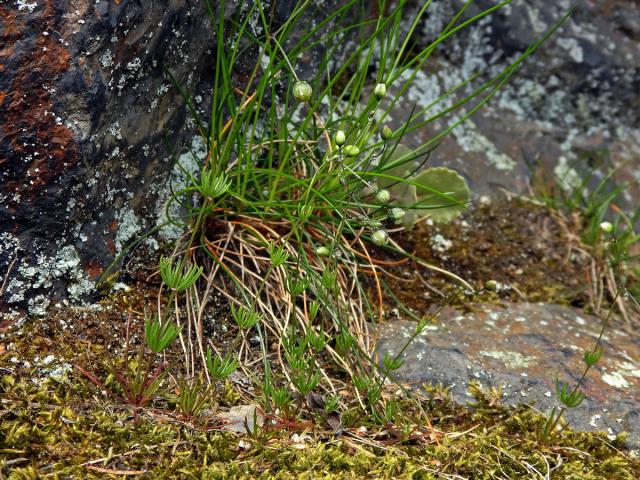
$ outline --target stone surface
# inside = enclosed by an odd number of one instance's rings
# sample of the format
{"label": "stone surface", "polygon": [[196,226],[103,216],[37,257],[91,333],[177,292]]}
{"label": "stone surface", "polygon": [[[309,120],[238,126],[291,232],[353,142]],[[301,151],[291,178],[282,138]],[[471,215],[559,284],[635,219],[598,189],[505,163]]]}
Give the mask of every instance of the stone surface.
{"label": "stone surface", "polygon": [[[592,349],[600,329],[600,320],[569,307],[527,303],[501,305],[476,305],[473,313],[464,314],[452,309],[445,310],[439,317],[436,324],[431,326],[408,347],[404,354],[405,363],[397,372],[397,380],[418,387],[424,383],[442,384],[449,387],[455,400],[462,403],[472,399],[467,392],[469,381],[476,380],[486,387],[502,387],[503,399],[507,404],[535,402],[535,407],[545,412],[558,403],[555,397],[555,380],[575,382],[584,368],[582,357],[585,350]],[[590,372],[583,389],[588,398],[577,408],[566,412],[566,418],[574,428],[601,431],[614,435],[624,431],[629,432],[628,445],[635,449],[640,448],[640,341],[614,326],[605,333],[604,357]],[[380,353],[398,354],[415,329],[415,323],[404,320],[386,322],[379,327],[377,347]]]}
{"label": "stone surface", "polygon": [[0,240],[0,277],[9,274],[0,310],[22,305],[30,307],[31,313],[41,313],[48,302],[66,298],[79,299],[92,291],[94,281],[126,244],[158,217],[157,200],[167,193],[162,184],[170,170],[168,154],[162,139],[168,138],[173,148],[179,148],[186,133],[183,103],[163,71],[164,66],[189,90],[196,91],[199,82],[207,83],[211,75],[211,25],[204,2],[177,0],[67,1],[35,0],[3,2],[0,6]]}
{"label": "stone surface", "polygon": [[[533,56],[528,58],[506,85],[468,122],[455,129],[431,155],[431,163],[450,166],[462,172],[469,180],[476,195],[496,193],[500,187],[519,192],[527,192],[530,176],[527,161],[535,163],[548,175],[558,175],[565,187],[575,186],[586,173],[595,168],[597,180],[612,166],[620,167],[614,178],[619,184],[640,179],[640,3],[626,0],[593,0],[581,2],[550,0],[531,0],[526,2],[516,2],[481,20],[443,43],[416,77],[416,81],[392,115],[395,125],[400,124],[414,105],[419,109],[428,105],[446,91],[477,72],[481,75],[471,86],[461,89],[458,99],[500,71],[526,49],[527,45],[551,26],[575,3],[578,7],[572,16]],[[424,23],[419,48],[433,40],[463,2],[435,0],[430,7],[431,13]],[[453,114],[420,129],[407,139],[415,147],[442,131],[459,118]],[[468,18],[494,3],[486,0],[474,2],[465,15]],[[625,193],[627,204],[633,206],[640,191],[636,186]],[[428,110],[425,118],[454,103],[451,98]]]}
{"label": "stone surface", "polygon": [[223,412],[218,414],[217,417],[223,424],[222,429],[226,431],[237,433],[253,433],[256,426],[261,427],[264,423],[265,418],[264,413],[260,407],[256,405],[242,405],[231,407],[228,412]]}

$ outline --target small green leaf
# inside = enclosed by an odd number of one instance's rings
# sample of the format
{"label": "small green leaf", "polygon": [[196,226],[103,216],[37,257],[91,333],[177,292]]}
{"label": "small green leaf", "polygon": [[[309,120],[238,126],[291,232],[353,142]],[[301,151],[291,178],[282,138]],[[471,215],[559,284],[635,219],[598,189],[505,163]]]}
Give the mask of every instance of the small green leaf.
{"label": "small green leaf", "polygon": [[424,214],[428,214],[434,222],[447,222],[453,220],[465,210],[466,204],[470,201],[471,193],[465,179],[456,172],[445,167],[426,168],[411,180],[424,187],[417,189],[417,195],[420,211]]}
{"label": "small green leaf", "polygon": [[200,180],[196,187],[203,197],[211,199],[214,199],[223,195],[228,190],[232,183],[224,173],[218,173],[208,169],[202,171]]}
{"label": "small green leaf", "polygon": [[257,312],[242,305],[237,307],[232,303],[231,308],[232,316],[237,325],[242,329],[249,329],[256,325],[260,320],[260,316]]}
{"label": "small green leaf", "polygon": [[145,337],[147,344],[152,351],[156,353],[159,353],[163,351],[175,340],[182,330],[182,326],[180,326],[167,322],[163,324],[155,317],[145,319]]}
{"label": "small green leaf", "polygon": [[587,366],[591,367],[599,361],[602,356],[603,351],[602,347],[598,346],[592,351],[586,351],[584,354],[584,361]]}
{"label": "small green leaf", "polygon": [[229,354],[224,357],[218,355],[212,356],[211,350],[209,348],[207,351],[206,361],[207,367],[212,378],[216,380],[223,380],[234,372],[238,366],[238,361]]}
{"label": "small green leaf", "polygon": [[272,263],[274,267],[278,267],[285,263],[289,257],[289,253],[285,250],[284,246],[280,245],[270,244],[269,247],[269,253]]}
{"label": "small green leaf", "polygon": [[203,272],[203,267],[199,267],[191,264],[185,272],[184,270],[182,261],[178,261],[178,263],[174,265],[173,260],[162,256],[159,263],[160,275],[165,284],[171,289],[180,292],[185,290],[194,284]]}
{"label": "small green leaf", "polygon": [[469,188],[464,178],[453,170],[443,167],[428,168],[414,175],[415,165],[413,151],[405,145],[397,144],[383,160],[378,173],[383,175],[396,177],[398,179],[391,179],[383,176],[377,177],[377,183],[380,188],[389,190],[392,198],[391,207],[404,207],[407,211],[401,222],[407,227],[412,227],[418,217],[429,215],[431,219],[437,222],[447,222],[458,216],[465,208],[470,199],[471,195]]}
{"label": "small green leaf", "polygon": [[383,365],[387,370],[392,371],[399,369],[403,365],[404,361],[402,359],[395,357],[386,352],[385,351],[383,359]]}

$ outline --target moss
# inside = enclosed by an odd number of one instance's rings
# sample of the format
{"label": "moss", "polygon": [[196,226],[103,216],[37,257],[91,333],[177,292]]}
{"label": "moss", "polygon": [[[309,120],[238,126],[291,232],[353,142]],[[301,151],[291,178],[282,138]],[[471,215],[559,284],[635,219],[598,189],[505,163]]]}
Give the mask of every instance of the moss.
{"label": "moss", "polygon": [[[625,451],[621,438],[612,442],[603,435],[562,430],[543,443],[534,434],[543,419],[528,407],[507,408],[498,404],[499,394],[471,388],[476,400],[473,408],[464,408],[453,402],[445,389],[430,386],[420,404],[428,416],[432,429],[413,401],[398,396],[393,388],[384,392],[385,399],[397,399],[399,412],[383,426],[364,415],[349,392],[342,399],[351,407],[341,416],[342,434],[336,437],[321,415],[304,408],[302,398],[290,422],[272,422],[252,435],[242,436],[222,431],[214,416],[221,406],[247,403],[253,394],[232,383],[225,384],[199,417],[185,420],[173,410],[170,395],[158,395],[147,408],[132,408],[104,394],[97,385],[69,367],[77,365],[103,379],[108,375],[103,365],[121,362],[128,310],[143,310],[142,305],[153,303],[153,285],[111,295],[96,307],[54,310],[48,317],[8,334],[0,350],[0,478],[22,479],[41,478],[105,478],[137,475],[146,478],[266,479],[315,478],[348,479],[535,478],[540,476],[561,479],[640,479],[640,464]],[[532,284],[518,283],[527,294],[537,293],[547,300],[574,299],[553,254],[549,253],[537,267],[534,263],[541,251],[523,259],[520,267],[531,265]],[[518,238],[508,227],[492,236],[493,261],[519,261]],[[458,253],[454,247],[450,257],[475,272],[471,280],[485,280],[492,256],[480,256],[474,261],[463,259],[464,248]],[[512,215],[534,221],[550,221],[548,212],[527,205],[511,204]],[[503,207],[483,207],[469,223],[472,227],[501,214]],[[233,338],[234,334],[210,325],[207,336],[223,344]],[[130,326],[134,348],[142,334],[142,319],[135,315]],[[558,249],[563,239],[560,227],[546,227],[552,234],[546,245]],[[414,248],[424,248],[428,232],[414,231]],[[169,363],[179,364],[180,354],[177,347],[166,356]],[[463,247],[473,249],[490,238],[477,230],[478,242]],[[418,296],[403,284],[396,290],[407,298]],[[500,265],[490,271],[505,275],[499,282],[513,281]],[[517,243],[511,246],[498,244],[506,238]],[[294,433],[301,437],[309,436],[309,441],[294,441]],[[443,235],[455,238],[454,231],[442,230]],[[546,274],[550,279],[545,285],[539,280]],[[534,211],[526,218],[523,211]]]}
{"label": "moss", "polygon": [[[158,406],[135,410],[100,394],[93,385],[72,374],[67,382],[50,379],[35,383],[32,378],[6,373],[1,382],[0,467],[5,478],[107,478],[118,473],[146,472],[145,478],[269,479],[362,478],[436,479],[454,475],[470,478],[531,478],[535,470],[544,473],[553,468],[552,478],[605,479],[640,479],[640,465],[622,451],[621,443],[607,441],[603,436],[564,430],[546,444],[538,443],[534,433],[540,419],[535,412],[525,407],[507,409],[495,404],[495,395],[477,389],[471,390],[477,399],[474,409],[463,408],[450,401],[446,391],[434,387],[423,403],[435,430],[417,421],[415,404],[400,400],[401,412],[392,423],[379,428],[363,417],[359,424],[368,424],[369,432],[364,434],[356,428],[346,428],[342,436],[335,437],[320,423],[299,422],[300,428],[263,429],[249,436],[241,436],[221,431],[204,423],[185,422]],[[292,434],[309,434],[310,440],[304,443],[293,442]],[[409,434],[403,437],[399,432],[407,425]],[[11,371],[2,357],[3,372]]]}

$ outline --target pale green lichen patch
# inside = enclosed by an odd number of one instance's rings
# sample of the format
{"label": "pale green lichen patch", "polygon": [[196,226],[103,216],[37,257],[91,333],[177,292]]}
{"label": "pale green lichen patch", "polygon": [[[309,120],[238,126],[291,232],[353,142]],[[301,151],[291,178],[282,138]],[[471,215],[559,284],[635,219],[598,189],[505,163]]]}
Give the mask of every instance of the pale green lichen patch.
{"label": "pale green lichen patch", "polygon": [[629,361],[619,362],[615,371],[604,372],[602,375],[602,380],[608,384],[617,388],[623,389],[627,389],[632,387],[634,383],[633,378],[640,378],[640,367],[637,363]]}
{"label": "pale green lichen patch", "polygon": [[500,351],[497,350],[493,351],[480,351],[481,355],[498,360],[505,364],[508,368],[516,370],[529,367],[536,359],[533,357],[524,355],[520,352],[508,351]]}
{"label": "pale green lichen patch", "polygon": [[623,375],[617,371],[612,372],[606,372],[602,374],[602,380],[606,383],[614,387],[619,388],[625,389],[630,387],[631,385]]}

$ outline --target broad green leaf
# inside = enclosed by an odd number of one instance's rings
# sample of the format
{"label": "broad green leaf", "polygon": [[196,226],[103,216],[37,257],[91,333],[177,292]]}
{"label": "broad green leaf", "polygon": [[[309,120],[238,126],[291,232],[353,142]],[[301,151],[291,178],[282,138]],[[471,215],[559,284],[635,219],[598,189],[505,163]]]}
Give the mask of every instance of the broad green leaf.
{"label": "broad green leaf", "polygon": [[418,187],[417,195],[419,204],[418,209],[424,214],[428,214],[433,221],[440,222],[448,222],[460,215],[466,209],[466,204],[470,201],[471,193],[465,179],[456,172],[445,167],[433,167],[424,170],[411,179],[425,188]]}

